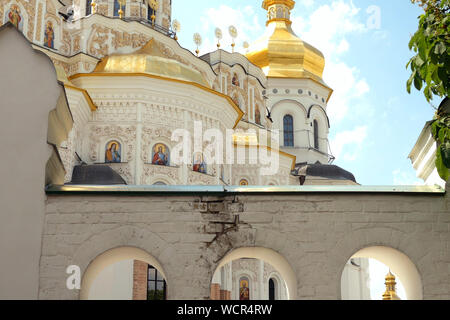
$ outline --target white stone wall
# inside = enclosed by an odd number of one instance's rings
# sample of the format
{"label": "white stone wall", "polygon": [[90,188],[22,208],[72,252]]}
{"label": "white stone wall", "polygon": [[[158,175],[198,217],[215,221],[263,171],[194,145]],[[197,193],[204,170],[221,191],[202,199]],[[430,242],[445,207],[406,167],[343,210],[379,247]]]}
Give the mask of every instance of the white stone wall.
{"label": "white stone wall", "polygon": [[[69,265],[79,265],[83,274],[90,262],[106,250],[123,246],[139,247],[159,261],[166,275],[169,299],[209,299],[212,276],[221,258],[233,250],[242,247],[261,247],[273,250],[285,258],[295,272],[296,299],[340,299],[342,271],[350,257],[363,248],[374,246],[385,246],[393,248],[405,254],[417,268],[422,280],[424,299],[450,299],[450,200],[449,195],[384,193],[362,193],[340,194],[333,192],[321,194],[238,196],[233,200],[243,204],[243,211],[239,215],[239,227],[225,231],[231,224],[223,226],[220,222],[234,223],[234,214],[226,212],[203,212],[202,195],[164,197],[147,195],[140,196],[110,195],[48,195],[40,270],[39,299],[77,299],[80,292],[67,290],[65,269]],[[204,196],[203,201],[219,201],[224,199]]]}

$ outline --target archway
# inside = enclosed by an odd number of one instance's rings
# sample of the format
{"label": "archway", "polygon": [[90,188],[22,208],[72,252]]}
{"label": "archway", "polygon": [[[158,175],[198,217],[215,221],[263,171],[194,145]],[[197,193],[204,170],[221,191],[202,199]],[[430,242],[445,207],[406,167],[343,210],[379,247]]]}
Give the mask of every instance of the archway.
{"label": "archway", "polygon": [[[211,282],[211,298],[225,300],[234,298],[238,301],[237,293],[240,289],[247,290],[245,287],[241,288],[243,282],[239,280],[246,278],[256,280],[265,288],[256,290],[252,283],[248,283],[251,300],[255,299],[268,299],[269,289],[269,278],[276,274],[278,282],[285,287],[285,295],[279,295],[280,299],[295,300],[297,293],[297,279],[294,271],[288,262],[283,256],[271,249],[260,247],[242,247],[234,250],[228,253],[218,264]],[[244,261],[247,267],[236,270],[232,270],[233,263]],[[214,293],[216,290],[229,291],[222,294],[219,299]],[[227,278],[223,275],[228,273],[234,273]],[[228,298],[225,297],[228,293]]]}
{"label": "archway", "polygon": [[[164,281],[163,285],[165,291],[165,284],[166,278],[164,270],[158,261],[144,250],[134,247],[120,247],[106,251],[95,258],[89,265],[83,275],[81,286],[80,295],[80,300],[101,299],[111,297],[111,292],[103,298],[104,290],[111,287],[105,286],[105,282],[111,281],[113,273],[121,272],[120,278],[113,278],[118,280],[120,289],[116,285],[115,290],[121,290],[120,294],[115,296],[121,299],[128,294],[123,291],[130,291],[130,276],[131,278],[132,291],[136,290],[136,284],[133,284],[133,273],[136,273],[136,265],[140,265],[141,269],[147,267],[155,270],[155,286],[158,280]],[[148,278],[141,280],[146,282],[141,284],[147,289],[147,284],[153,279]],[[147,269],[143,269],[144,276],[147,276]],[[131,298],[135,295],[133,292]]]}
{"label": "archway", "polygon": [[[373,246],[371,247],[363,248],[354,254],[349,261],[354,260],[356,265],[361,261],[367,261],[367,259],[373,259],[385,265],[397,278],[397,282],[402,284],[406,295],[406,300],[419,300],[423,299],[423,293],[421,277],[416,267],[410,259],[404,253],[392,248],[384,246]],[[344,297],[344,270],[341,279],[341,297]]]}

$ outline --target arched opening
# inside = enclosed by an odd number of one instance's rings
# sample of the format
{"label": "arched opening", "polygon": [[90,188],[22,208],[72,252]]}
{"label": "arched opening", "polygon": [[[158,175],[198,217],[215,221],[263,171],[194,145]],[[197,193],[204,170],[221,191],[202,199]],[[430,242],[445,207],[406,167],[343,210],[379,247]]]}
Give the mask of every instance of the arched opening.
{"label": "arched opening", "polygon": [[285,115],[283,119],[283,126],[284,142],[284,146],[287,147],[293,147],[294,145],[294,134],[293,117],[290,115]]}
{"label": "arched opening", "polygon": [[270,278],[269,281],[268,286],[269,286],[268,290],[269,288],[269,300],[276,300],[275,295],[275,282],[273,278]]}
{"label": "arched opening", "polygon": [[125,5],[121,8],[121,6],[118,0],[114,0],[113,16],[118,17],[119,15],[119,13],[120,9],[122,9],[125,13]]}
{"label": "arched opening", "polygon": [[87,0],[86,3],[86,16],[90,15],[92,12],[92,0]]}
{"label": "arched opening", "polygon": [[408,257],[403,253],[393,248],[381,246],[375,246],[362,249],[355,253],[347,262],[342,273],[341,280],[341,298],[345,300],[379,300],[383,299],[383,295],[386,291],[390,291],[387,276],[392,275],[395,279],[395,295],[402,300],[421,300],[423,296],[421,279],[416,267]]}
{"label": "arched opening", "polygon": [[83,275],[80,294],[80,299],[85,300],[162,300],[167,298],[167,288],[166,277],[163,268],[156,259],[143,250],[133,247],[121,247],[106,251],[95,258],[89,265]]}
{"label": "arched opening", "polygon": [[[211,284],[211,300],[265,300],[274,299],[287,300],[296,298],[297,288],[297,283],[295,273],[286,259],[276,252],[270,249],[258,247],[254,248],[241,248],[234,250],[222,259],[215,271]],[[271,280],[274,285],[272,293],[269,284]]]}

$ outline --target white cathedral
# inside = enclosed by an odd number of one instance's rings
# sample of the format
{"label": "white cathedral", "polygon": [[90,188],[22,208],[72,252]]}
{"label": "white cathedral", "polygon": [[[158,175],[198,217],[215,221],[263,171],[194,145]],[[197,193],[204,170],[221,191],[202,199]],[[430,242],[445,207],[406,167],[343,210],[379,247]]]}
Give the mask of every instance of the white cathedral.
{"label": "white cathedral", "polygon": [[[291,27],[290,13],[296,3],[291,0],[264,0],[262,6],[267,12],[266,33],[251,45],[246,55],[218,50],[199,57],[179,45],[171,14],[172,1],[122,0],[65,0],[63,6],[59,0],[3,0],[0,5],[0,24],[13,24],[33,44],[33,48],[46,54],[53,62],[59,80],[64,86],[69,115],[61,112],[58,117],[64,124],[55,134],[57,143],[47,181],[55,184],[78,185],[223,185],[255,186],[306,185],[357,185],[356,179],[351,173],[334,165],[328,138],[330,123],[327,113],[327,104],[334,91],[321,79],[326,62],[321,52],[295,35]],[[221,267],[214,276],[212,283],[212,297],[219,299],[288,299],[286,287],[280,275],[267,263],[253,259],[242,259]],[[194,124],[200,124],[203,130],[218,129],[225,138],[227,130],[234,129],[231,143],[235,151],[231,164],[221,152],[221,160],[210,164],[207,154],[193,151],[185,163],[175,163],[173,151],[177,143],[172,139],[174,131],[182,128],[195,136]],[[343,281],[359,288],[345,293],[348,298],[370,298],[367,285],[368,265],[363,260],[357,264],[348,262]],[[260,175],[261,163],[238,162],[239,151],[250,159],[253,148],[276,154],[279,160],[276,173],[271,175]],[[120,294],[101,283],[90,298],[135,298],[132,277],[122,281]],[[108,282],[121,270],[133,270],[132,262],[119,265],[100,276],[98,281]]]}

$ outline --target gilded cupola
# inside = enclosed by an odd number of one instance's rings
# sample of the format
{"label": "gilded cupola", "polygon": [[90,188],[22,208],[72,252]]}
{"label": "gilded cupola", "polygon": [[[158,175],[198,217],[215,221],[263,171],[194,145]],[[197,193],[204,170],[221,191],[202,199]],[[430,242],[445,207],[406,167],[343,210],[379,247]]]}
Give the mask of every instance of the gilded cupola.
{"label": "gilded cupola", "polygon": [[186,62],[180,59],[175,59],[175,57],[170,57],[165,53],[156,40],[152,39],[141,49],[136,52],[128,54],[115,54],[106,57],[101,60],[95,69],[93,73],[136,74],[147,74],[167,78],[196,83],[209,88],[210,86],[204,75],[198,70]]}
{"label": "gilded cupola", "polygon": [[295,5],[295,1],[291,0],[264,0],[262,6],[268,12],[266,24],[267,28],[263,37],[252,44],[246,57],[254,64],[260,67],[268,77],[279,78],[308,78],[324,84],[322,77],[325,64],[325,60],[323,54],[318,50],[309,44],[301,40],[292,30],[291,25],[290,14]]}

